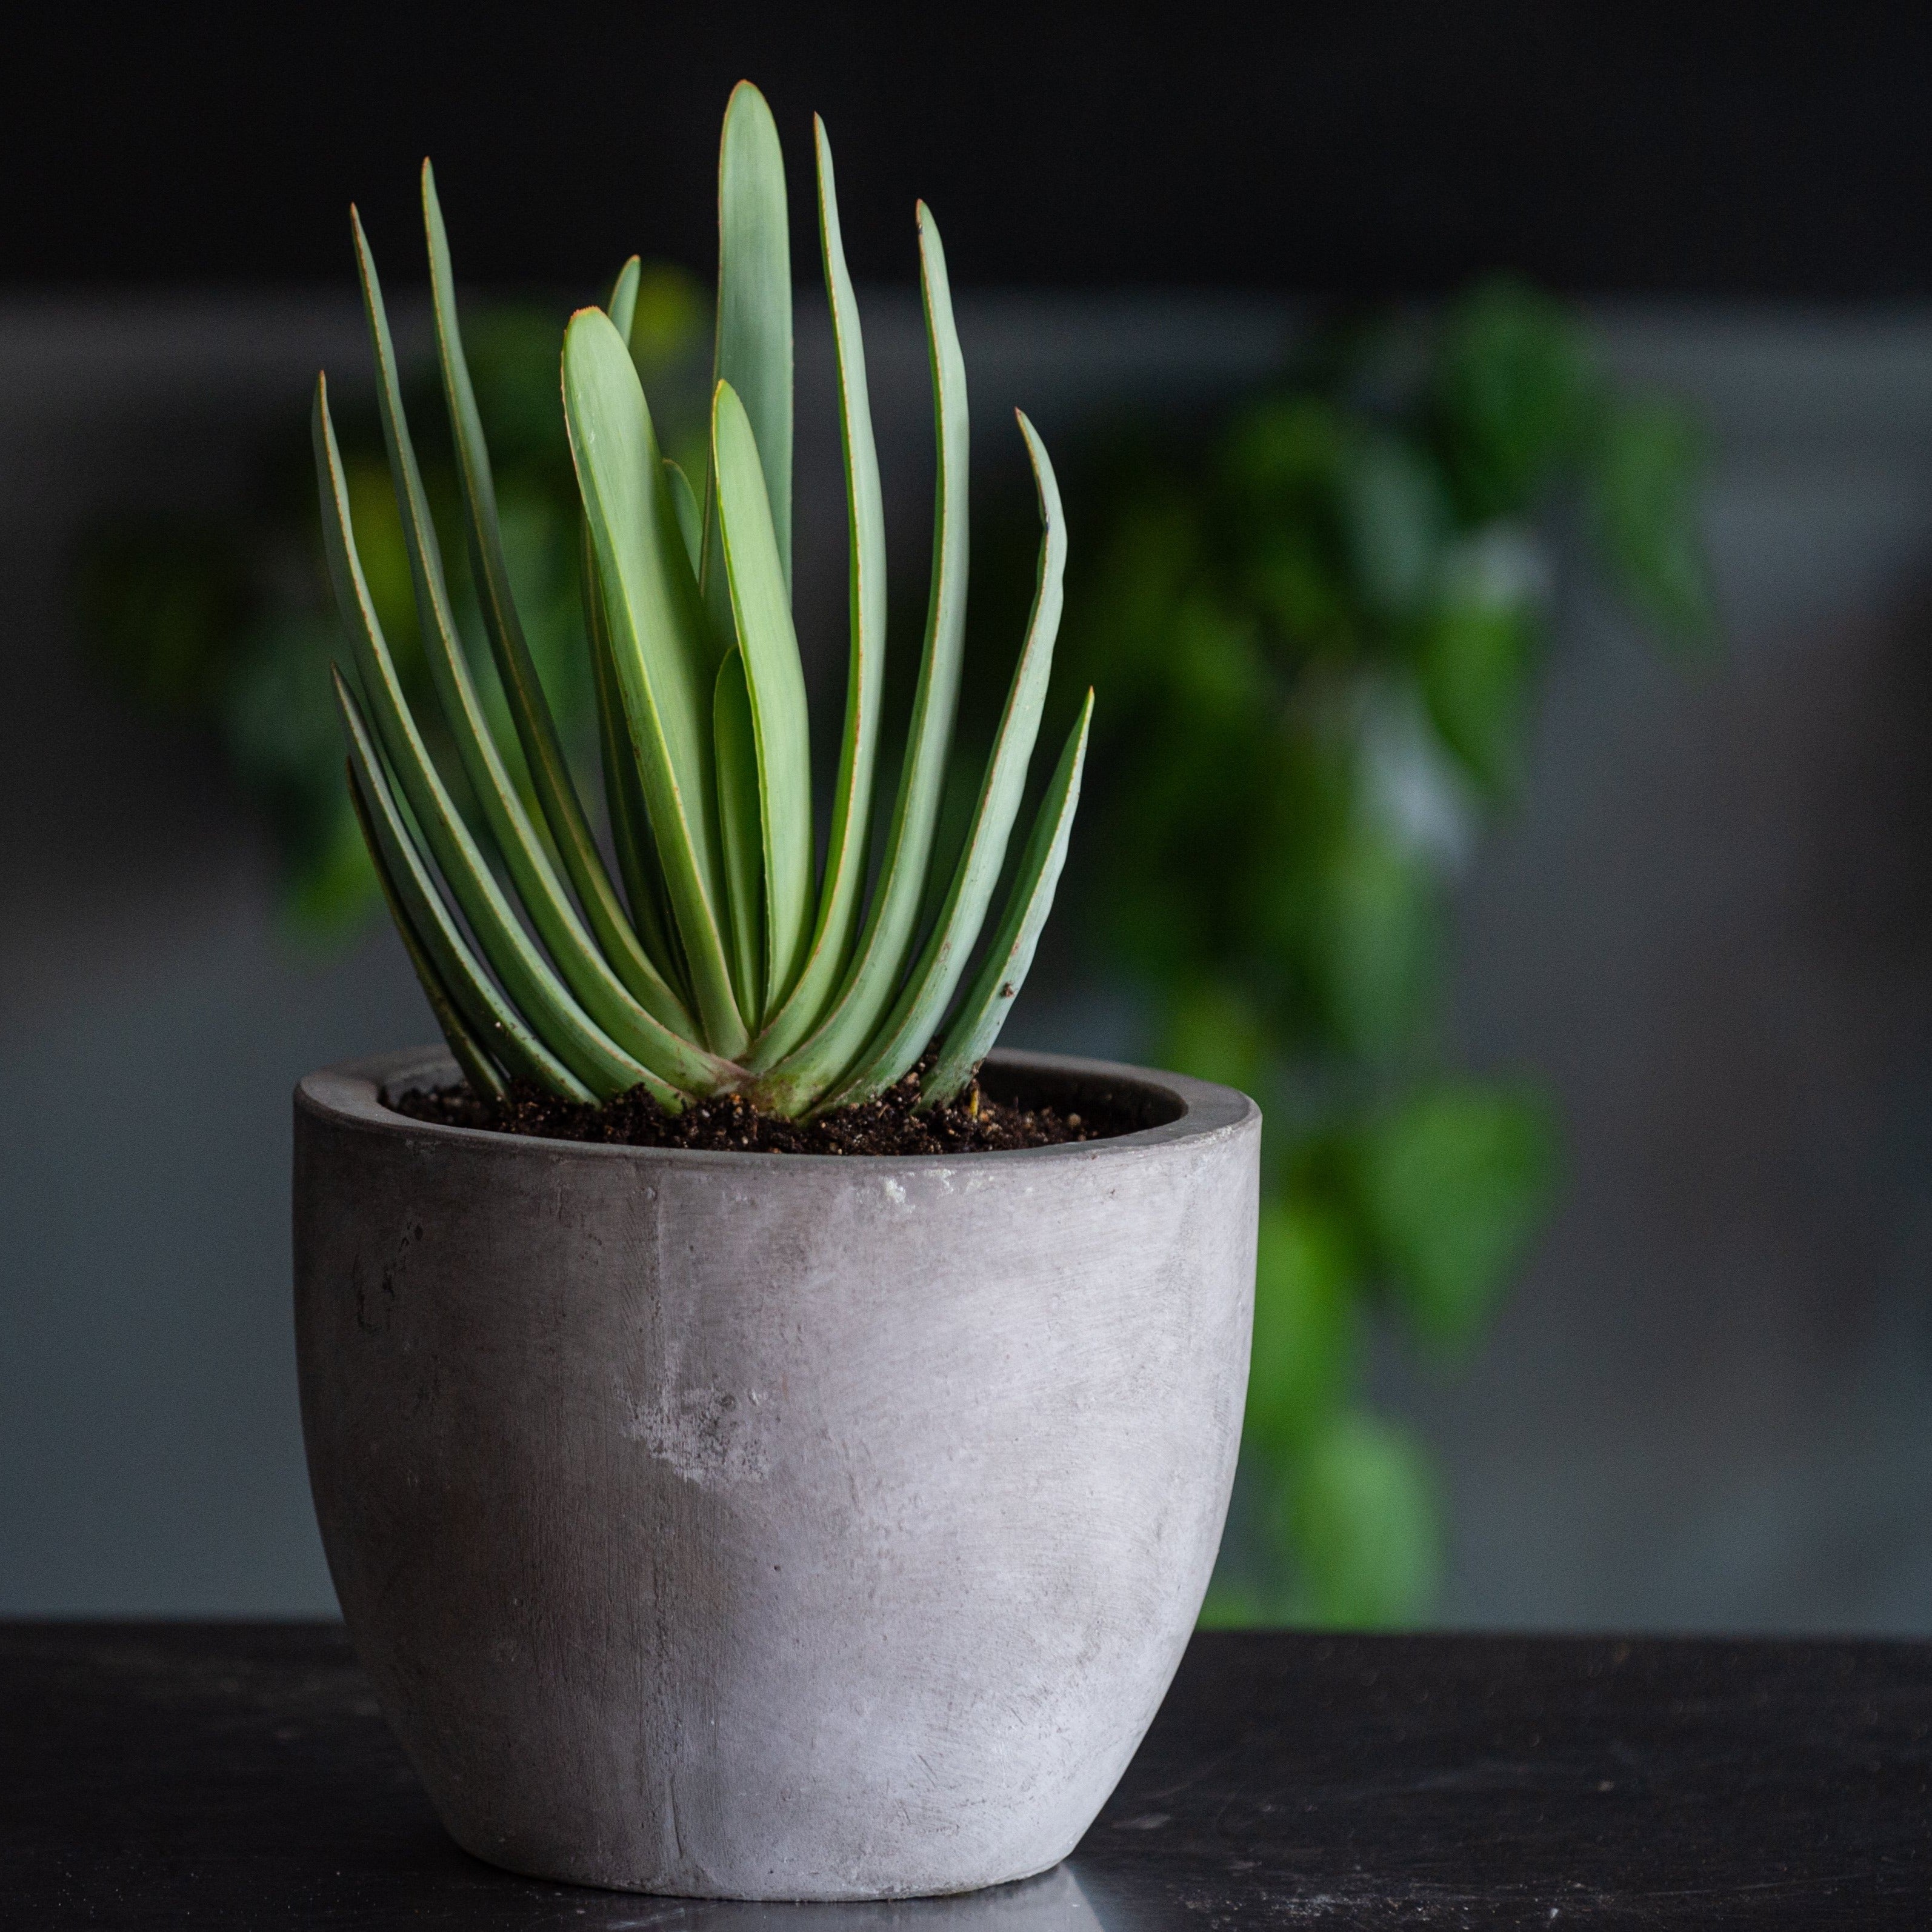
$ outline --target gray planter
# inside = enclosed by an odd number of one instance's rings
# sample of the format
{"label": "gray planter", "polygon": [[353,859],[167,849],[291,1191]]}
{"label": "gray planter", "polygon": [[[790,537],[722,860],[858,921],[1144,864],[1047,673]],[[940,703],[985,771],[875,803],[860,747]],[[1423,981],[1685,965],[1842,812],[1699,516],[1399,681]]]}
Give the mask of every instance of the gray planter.
{"label": "gray planter", "polygon": [[652,1892],[748,1898],[850,1899],[964,1891],[1042,1871],[1069,1852],[1116,1783],[1163,1696],[1198,1612],[1222,1528],[1243,1413],[1250,1328],[1260,1116],[1226,1088],[1094,1063],[1007,1054],[988,1063],[988,1088],[1077,1107],[1111,1091],[1139,1108],[1148,1127],[1111,1141],[1020,1153],[870,1160],[698,1154],[581,1145],[423,1125],[387,1109],[380,1094],[454,1077],[440,1051],[393,1054],[311,1075],[296,1094],[295,1212],[298,1346],[308,1460],[324,1545],[356,1648],[448,1829],[471,1852],[524,1874]]}

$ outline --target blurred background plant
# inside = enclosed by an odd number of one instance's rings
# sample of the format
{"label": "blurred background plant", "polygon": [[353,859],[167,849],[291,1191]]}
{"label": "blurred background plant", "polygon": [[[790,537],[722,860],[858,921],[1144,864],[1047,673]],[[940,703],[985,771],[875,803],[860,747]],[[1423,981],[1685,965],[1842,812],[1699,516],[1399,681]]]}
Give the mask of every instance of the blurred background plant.
{"label": "blurred background plant", "polygon": [[1070,870],[1086,970],[1125,987],[1144,1058],[1255,1093],[1268,1116],[1253,1360],[1235,1509],[1206,1614],[1210,1622],[1400,1625],[1428,1614],[1442,1568],[1442,1516],[1422,1445],[1362,1400],[1362,1358],[1373,1321],[1439,1365],[1466,1358],[1523,1258],[1550,1202],[1559,1162],[1557,1121],[1534,1084],[1476,1081],[1452,1070],[1438,1028],[1446,893],[1485,823],[1518,786],[1561,566],[1574,561],[1612,584],[1659,638],[1684,650],[1709,646],[1716,626],[1700,532],[1700,440],[1692,422],[1665,399],[1619,392],[1572,312],[1534,288],[1496,280],[1425,316],[1384,314],[1318,329],[1280,382],[1240,402],[1200,436],[1120,434],[1090,452],[1067,493],[1074,542],[1062,660],[1063,706],[1090,682],[1099,689],[1086,819]]}
{"label": "blurred background plant", "polygon": [[[1252,1371],[1234,1514],[1205,1616],[1213,1622],[1397,1625],[1427,1615],[1442,1570],[1442,1516],[1422,1445],[1363,1399],[1364,1353],[1378,1322],[1430,1360],[1452,1366],[1475,1346],[1548,1210],[1558,1165],[1557,1122],[1533,1084],[1475,1081],[1453,1070],[1438,1024],[1447,895],[1488,818],[1508,805],[1520,776],[1561,568],[1575,560],[1616,588],[1660,640],[1694,650],[1716,631],[1700,533],[1700,445],[1694,424],[1666,400],[1620,392],[1571,311],[1531,287],[1496,280],[1433,312],[1360,316],[1310,332],[1280,379],[1203,425],[1096,435],[1064,469],[1073,546],[1058,678],[1063,716],[1090,682],[1100,689],[1084,819],[1057,921],[1060,972],[1127,996],[1139,1056],[1255,1092],[1268,1115]],[[304,422],[297,410],[245,524],[121,524],[100,530],[79,564],[80,610],[99,658],[144,709],[200,724],[272,830],[290,929],[322,942],[355,932],[380,902],[348,804],[326,666],[340,649],[324,579]],[[465,318],[478,400],[496,460],[506,548],[539,664],[563,728],[587,754],[594,720],[578,638],[576,504],[556,380],[562,310],[500,304]],[[634,340],[670,452],[701,469],[709,302],[682,271],[646,274]],[[978,511],[975,548],[1011,550],[974,580],[983,682],[964,694],[956,805],[970,806],[975,735],[988,736],[1032,569],[1028,505],[994,496]],[[341,423],[364,564],[405,676],[424,679],[406,559],[374,410]],[[430,491],[452,563],[464,555],[439,404],[416,410]]]}

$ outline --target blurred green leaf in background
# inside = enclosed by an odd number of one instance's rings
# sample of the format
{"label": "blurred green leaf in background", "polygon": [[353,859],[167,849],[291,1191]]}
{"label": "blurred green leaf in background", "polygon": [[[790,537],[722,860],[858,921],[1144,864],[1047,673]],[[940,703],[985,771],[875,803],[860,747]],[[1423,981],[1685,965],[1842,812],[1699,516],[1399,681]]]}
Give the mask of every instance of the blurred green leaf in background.
{"label": "blurred green leaf in background", "polygon": [[1252,1366],[1236,1502],[1206,1621],[1392,1625],[1426,1618],[1437,1598],[1445,1539],[1436,1484],[1420,1442],[1364,1403],[1363,1368],[1376,1324],[1445,1370],[1468,1359],[1529,1252],[1553,1199],[1560,1164],[1557,1120],[1533,1084],[1476,1081],[1448,1064],[1438,1021],[1448,894],[1488,818],[1518,800],[1559,578],[1592,572],[1670,646],[1697,650],[1717,632],[1701,530],[1702,449],[1694,422],[1666,399],[1621,391],[1578,317],[1543,292],[1498,279],[1426,316],[1381,314],[1312,333],[1282,376],[1192,436],[1141,429],[1096,447],[1067,489],[1074,542],[1060,704],[1091,682],[1102,691],[1082,832],[1070,868],[1090,976],[1126,988],[1146,1058],[1254,1092],[1268,1114]]}
{"label": "blurred green leaf in background", "polygon": [[[1477,1082],[1447,1065],[1437,1027],[1447,893],[1488,815],[1518,797],[1560,566],[1593,568],[1666,642],[1701,648],[1717,631],[1700,532],[1702,448],[1694,422],[1666,399],[1621,392],[1575,315],[1540,291],[1496,280],[1426,316],[1385,314],[1312,334],[1283,374],[1198,431],[1096,436],[1067,481],[1072,560],[1056,680],[1063,730],[1090,682],[1102,692],[1067,898],[1088,983],[1128,989],[1142,1026],[1140,1057],[1254,1092],[1268,1114],[1252,1372],[1234,1511],[1204,1618],[1211,1623],[1407,1624],[1428,1615],[1441,1578],[1445,1529],[1426,1453],[1413,1435],[1364,1406],[1363,1368],[1375,1324],[1448,1367],[1468,1359],[1526,1256],[1552,1200],[1560,1160],[1552,1109],[1532,1085]],[[352,931],[378,903],[346,796],[326,667],[338,648],[320,560],[302,407],[292,405],[287,448],[271,452],[257,515],[236,525],[126,523],[103,530],[81,561],[80,606],[98,657],[136,704],[206,728],[274,831],[291,926],[318,937]],[[562,311],[502,306],[470,326],[471,364],[493,454],[511,572],[559,722],[586,753],[595,706],[578,683],[575,501],[556,382]],[[700,473],[709,310],[695,284],[670,269],[646,276],[632,343],[652,396],[668,398],[668,450]],[[372,592],[406,676],[422,676],[406,559],[374,416],[346,423],[353,520]],[[1021,628],[993,586],[1031,587],[1030,503],[972,622],[1010,640]],[[462,557],[448,451],[424,439],[426,481],[452,562]],[[960,838],[974,790],[969,718],[940,839]],[[488,702],[502,703],[487,652],[472,653]],[[1001,694],[991,681],[965,702],[995,714]],[[997,505],[975,548],[1001,543]]]}

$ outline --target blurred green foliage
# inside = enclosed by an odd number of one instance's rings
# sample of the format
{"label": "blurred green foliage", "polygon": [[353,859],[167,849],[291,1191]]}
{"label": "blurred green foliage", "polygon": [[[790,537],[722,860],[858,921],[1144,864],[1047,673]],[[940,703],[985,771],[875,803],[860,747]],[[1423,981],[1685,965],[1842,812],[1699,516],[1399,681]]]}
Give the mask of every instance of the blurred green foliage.
{"label": "blurred green foliage", "polygon": [[[1364,1407],[1360,1384],[1370,1323],[1384,1320],[1427,1358],[1453,1365],[1475,1346],[1542,1222],[1558,1166],[1554,1117],[1534,1087],[1461,1078],[1445,1065],[1436,1029],[1445,892],[1483,823],[1519,786],[1559,559],[1581,554],[1664,639],[1695,647],[1715,632],[1699,526],[1701,448],[1694,424],[1666,400],[1619,393],[1572,314],[1534,290],[1498,280],[1424,318],[1384,316],[1321,332],[1285,374],[1202,434],[1152,434],[1097,442],[1069,467],[1072,561],[1058,677],[1066,711],[1090,682],[1100,692],[1082,830],[1064,901],[1094,975],[1132,985],[1146,1018],[1148,1058],[1256,1093],[1268,1114],[1252,1373],[1233,1526],[1205,1616],[1209,1622],[1398,1624],[1426,1615],[1438,1582],[1444,1530],[1426,1456],[1409,1432]],[[83,558],[80,592],[98,653],[138,702],[206,724],[275,830],[292,925],[316,935],[345,932],[375,909],[376,887],[347,806],[325,665],[339,646],[324,590],[302,410],[292,406],[290,444],[268,466],[257,515],[241,525],[124,524],[103,532]],[[575,503],[556,378],[561,315],[498,308],[468,323],[472,368],[494,455],[509,563],[541,669],[566,733],[590,727],[578,634]],[[700,471],[707,308],[686,278],[648,274],[638,313],[658,349],[649,380],[670,451]],[[373,593],[406,676],[423,674],[401,536],[374,415],[346,420],[355,522]],[[1012,646],[1031,583],[1031,506],[982,519],[976,544],[1010,548],[973,621]],[[463,556],[440,404],[412,410],[447,556]],[[963,758],[946,818],[963,828],[977,768]],[[989,730],[1000,692],[968,692]]]}
{"label": "blurred green foliage", "polygon": [[[285,922],[296,936],[324,944],[354,932],[380,908],[380,895],[347,798],[341,730],[326,672],[343,647],[323,566],[304,400],[292,397],[286,436],[271,441],[250,513],[236,518],[124,518],[104,526],[82,548],[76,589],[83,626],[98,658],[132,700],[151,713],[186,720],[211,733],[230,771],[262,810],[278,855]],[[566,313],[529,304],[480,305],[465,322],[470,369],[493,454],[506,552],[532,650],[563,730],[586,755],[595,720],[580,640],[577,497],[561,404],[557,362]],[[645,272],[632,339],[668,453],[701,463],[710,322],[709,297],[688,273],[662,266]],[[359,549],[377,610],[415,699],[428,696],[407,557],[373,401],[338,410]],[[425,370],[409,398],[429,492],[466,637],[479,638],[452,452],[434,370]],[[479,648],[474,668],[501,730],[508,727],[493,665]]]}
{"label": "blurred green foliage", "polygon": [[1268,1117],[1252,1370],[1234,1521],[1206,1613],[1210,1622],[1401,1624],[1426,1614],[1440,1578],[1443,1530],[1426,1456],[1411,1435],[1364,1406],[1360,1383],[1370,1323],[1383,1320],[1428,1359],[1453,1366],[1476,1344],[1543,1222],[1559,1166],[1556,1120],[1533,1084],[1475,1082],[1446,1066],[1437,1024],[1446,892],[1486,818],[1517,794],[1560,564],[1593,569],[1666,641],[1699,648],[1716,629],[1700,527],[1701,452],[1694,424],[1666,400],[1619,392],[1574,314],[1538,290],[1496,280],[1425,318],[1386,316],[1321,332],[1280,382],[1238,404],[1204,435],[1121,437],[1087,462],[1067,493],[1074,543],[1062,657],[1065,700],[1090,682],[1100,692],[1082,826],[1070,874],[1094,969],[1131,985],[1156,1062],[1238,1085],[1261,1097]]}

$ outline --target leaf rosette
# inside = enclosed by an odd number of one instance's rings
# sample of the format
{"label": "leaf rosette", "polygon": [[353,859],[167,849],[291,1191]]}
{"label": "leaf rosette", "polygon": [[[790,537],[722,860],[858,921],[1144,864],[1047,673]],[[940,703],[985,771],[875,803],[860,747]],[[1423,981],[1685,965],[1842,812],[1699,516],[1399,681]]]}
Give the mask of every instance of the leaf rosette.
{"label": "leaf rosette", "polygon": [[950,1100],[968,1085],[1022,984],[1055,891],[1081,788],[1090,692],[1047,783],[990,935],[986,931],[1023,803],[1060,623],[1066,537],[1059,493],[1046,448],[1019,414],[1043,525],[1031,614],[964,843],[948,876],[932,876],[962,670],[968,552],[967,386],[938,229],[922,203],[916,224],[938,446],[932,577],[916,689],[896,793],[872,852],[887,609],[883,492],[869,410],[862,331],[842,241],[830,141],[816,123],[817,204],[836,356],[848,518],[850,636],[846,698],[822,860],[814,824],[810,718],[792,607],[793,316],[787,186],[776,127],[760,94],[741,83],[727,107],[719,163],[720,257],[709,447],[696,482],[660,450],[634,337],[640,265],[627,262],[605,304],[572,317],[561,347],[562,393],[582,514],[583,601],[610,859],[568,757],[512,590],[491,465],[463,342],[448,244],[430,165],[422,175],[438,364],[456,459],[472,579],[510,729],[499,740],[460,632],[406,412],[380,282],[358,219],[353,226],[392,476],[436,716],[417,716],[369,590],[325,377],[318,382],[312,425],[326,550],[353,668],[335,676],[356,810],[398,929],[436,1019],[470,1084],[489,1094],[524,1080],[580,1102],[644,1088],[665,1108],[730,1091],[790,1118],[874,1098],[920,1067],[922,1103]]}

